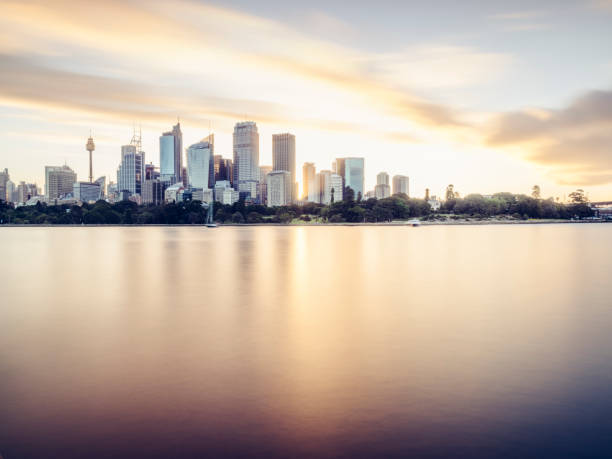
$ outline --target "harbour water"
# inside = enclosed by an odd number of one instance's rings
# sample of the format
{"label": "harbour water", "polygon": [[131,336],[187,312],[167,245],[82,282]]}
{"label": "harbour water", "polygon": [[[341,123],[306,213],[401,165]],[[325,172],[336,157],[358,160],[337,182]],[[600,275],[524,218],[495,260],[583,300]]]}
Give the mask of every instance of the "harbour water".
{"label": "harbour water", "polygon": [[612,225],[553,224],[432,227],[137,227],[0,228],[0,454],[6,459],[29,458],[206,457],[610,457],[612,424]]}

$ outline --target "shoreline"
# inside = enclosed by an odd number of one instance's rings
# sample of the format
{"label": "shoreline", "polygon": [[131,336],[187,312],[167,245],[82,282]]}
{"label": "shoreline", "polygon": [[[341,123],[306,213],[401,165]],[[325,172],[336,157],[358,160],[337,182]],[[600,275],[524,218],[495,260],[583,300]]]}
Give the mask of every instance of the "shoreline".
{"label": "shoreline", "polygon": [[[593,224],[612,223],[612,221],[570,220],[550,219],[552,220],[480,220],[419,221],[417,226],[471,226],[494,225],[530,225],[553,224]],[[387,227],[416,227],[409,221],[394,221],[396,222],[364,223],[357,222],[353,223],[349,222],[331,223],[263,223],[218,223],[216,228],[227,227],[322,227],[326,227],[330,226],[339,227],[366,226]],[[82,227],[198,227],[207,228],[206,224],[1,224],[0,228],[6,227],[11,228],[36,227],[71,227],[75,228]]]}

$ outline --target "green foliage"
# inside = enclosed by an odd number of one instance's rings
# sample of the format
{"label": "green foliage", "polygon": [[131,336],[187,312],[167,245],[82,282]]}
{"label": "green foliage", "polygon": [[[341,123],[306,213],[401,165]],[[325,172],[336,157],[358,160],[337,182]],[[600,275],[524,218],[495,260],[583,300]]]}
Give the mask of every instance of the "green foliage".
{"label": "green foliage", "polygon": [[[351,188],[344,190],[349,200],[334,202],[327,206],[314,203],[306,203],[302,205],[291,205],[273,208],[260,205],[246,205],[241,201],[231,205],[215,204],[214,221],[221,223],[277,223],[286,224],[298,219],[302,221],[318,221],[334,223],[347,222],[389,222],[395,220],[406,220],[418,217],[427,220],[451,218],[456,219],[464,217],[482,219],[494,216],[505,216],[517,219],[566,219],[591,217],[593,213],[582,189],[571,195],[573,202],[569,204],[558,203],[551,199],[537,199],[532,196],[498,193],[488,198],[475,193],[460,199],[453,190],[453,197],[445,202],[438,213],[433,213],[429,204],[424,200],[410,198],[404,194],[399,194],[383,199],[355,200]],[[101,200],[93,204],[48,206],[43,203],[32,206],[22,206],[15,208],[10,204],[0,201],[0,224],[120,224],[204,224],[206,220],[206,210],[198,200],[185,203],[174,203],[157,206],[149,205],[139,206],[130,200],[112,204]]]}

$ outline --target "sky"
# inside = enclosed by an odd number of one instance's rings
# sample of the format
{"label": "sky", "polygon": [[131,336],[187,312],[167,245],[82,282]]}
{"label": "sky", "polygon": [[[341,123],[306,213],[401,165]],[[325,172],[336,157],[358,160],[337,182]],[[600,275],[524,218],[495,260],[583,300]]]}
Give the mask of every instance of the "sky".
{"label": "sky", "polygon": [[185,147],[214,132],[216,153],[231,158],[233,125],[241,120],[256,120],[260,134],[260,165],[271,164],[272,133],[290,132],[296,135],[298,178],[304,161],[315,162],[317,169],[329,169],[335,157],[364,156],[367,189],[372,189],[379,171],[410,176],[410,195],[422,198],[426,187],[439,196],[451,182],[460,194],[506,191],[528,194],[537,183],[544,197],[563,198],[578,187],[584,189],[592,200],[612,200],[612,0],[558,1],[325,1],[294,2],[238,0],[209,2],[191,0],[82,2],[76,0],[0,1],[0,169],[8,168],[13,181],[35,182],[44,188],[44,166],[68,164],[83,181],[88,174],[87,138],[91,132],[95,141],[94,174],[115,181],[121,146],[130,142],[134,128],[141,129],[146,161],[159,165],[159,136],[180,119]]}

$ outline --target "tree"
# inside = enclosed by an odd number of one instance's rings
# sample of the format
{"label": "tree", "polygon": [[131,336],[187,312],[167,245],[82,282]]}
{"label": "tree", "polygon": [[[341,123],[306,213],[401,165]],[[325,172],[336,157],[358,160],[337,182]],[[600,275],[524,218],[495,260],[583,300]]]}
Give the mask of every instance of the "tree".
{"label": "tree", "polygon": [[241,212],[235,212],[232,216],[232,222],[240,224],[240,223],[244,223],[244,218]]}
{"label": "tree", "polygon": [[541,191],[539,185],[534,185],[532,189],[532,194],[531,194],[534,199],[540,199],[541,195]]}
{"label": "tree", "polygon": [[354,190],[350,187],[346,186],[344,192],[344,200],[349,203],[354,201],[355,197],[355,195]]}
{"label": "tree", "polygon": [[577,189],[577,190],[569,194],[570,201],[575,204],[583,204],[588,202],[588,200],[586,197],[584,190],[580,189]]}

